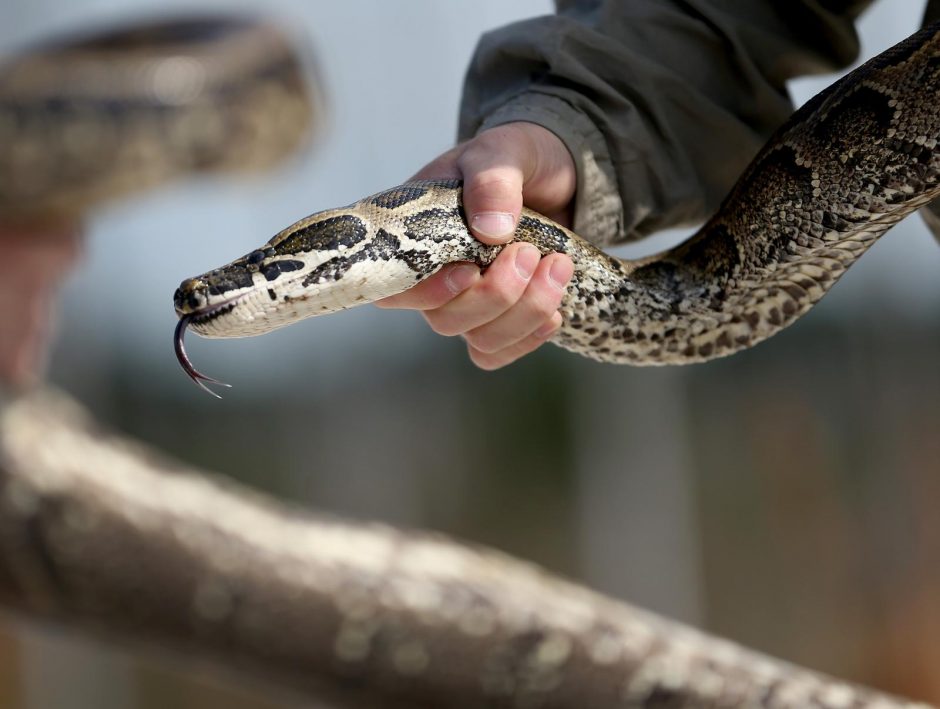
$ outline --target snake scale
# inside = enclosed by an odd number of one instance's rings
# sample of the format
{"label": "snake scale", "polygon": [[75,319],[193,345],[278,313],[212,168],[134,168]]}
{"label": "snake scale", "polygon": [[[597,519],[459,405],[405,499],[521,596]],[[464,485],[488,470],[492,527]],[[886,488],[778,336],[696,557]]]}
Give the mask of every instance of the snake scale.
{"label": "snake scale", "polygon": [[[686,364],[728,355],[764,340],[804,315],[887,229],[940,194],[940,109],[940,25],[933,24],[867,62],[805,104],[776,133],[748,167],[716,213],[698,232],[676,248],[642,260],[627,261],[608,256],[570,231],[533,211],[524,210],[514,238],[535,244],[543,254],[562,251],[572,257],[576,272],[562,303],[563,324],[552,342],[569,350],[601,361],[641,365]],[[180,319],[175,335],[178,358],[195,382],[211,381],[192,368],[181,342],[187,326],[206,338],[254,336],[311,316],[329,313],[396,294],[425,279],[451,261],[472,261],[485,268],[501,249],[476,242],[465,225],[459,181],[410,182],[341,208],[315,213],[280,232],[264,246],[224,266],[183,282],[173,298]]]}

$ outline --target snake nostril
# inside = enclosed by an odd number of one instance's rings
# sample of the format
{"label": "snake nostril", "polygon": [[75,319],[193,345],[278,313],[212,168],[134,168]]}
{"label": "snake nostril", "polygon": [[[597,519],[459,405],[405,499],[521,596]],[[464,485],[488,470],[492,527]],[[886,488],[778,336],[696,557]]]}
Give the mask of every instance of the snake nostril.
{"label": "snake nostril", "polygon": [[175,292],[173,297],[175,309],[179,312],[198,309],[206,304],[205,284],[201,279],[195,278],[190,278],[182,282]]}

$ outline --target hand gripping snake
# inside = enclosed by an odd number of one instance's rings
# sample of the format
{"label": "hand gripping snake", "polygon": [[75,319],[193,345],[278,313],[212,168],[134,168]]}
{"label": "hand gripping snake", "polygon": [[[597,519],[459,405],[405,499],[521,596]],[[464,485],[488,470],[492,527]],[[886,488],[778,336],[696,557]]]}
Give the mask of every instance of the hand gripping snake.
{"label": "hand gripping snake", "polygon": [[[604,362],[655,365],[701,362],[753,346],[803,316],[888,228],[940,195],[940,25],[935,23],[861,66],[802,106],[774,135],[749,166],[716,213],[698,232],[676,248],[641,260],[615,259],[543,215],[524,209],[514,238],[535,244],[543,254],[562,251],[573,259],[576,272],[562,303],[563,325],[551,341],[564,348]],[[197,383],[214,382],[193,369],[182,346],[187,327],[208,338],[255,336],[311,316],[334,312],[402,292],[455,260],[488,266],[503,247],[478,243],[467,230],[459,181],[409,182],[342,208],[316,213],[283,230],[262,247],[222,267],[183,282],[173,297],[179,320],[175,335],[176,352],[185,370]]]}

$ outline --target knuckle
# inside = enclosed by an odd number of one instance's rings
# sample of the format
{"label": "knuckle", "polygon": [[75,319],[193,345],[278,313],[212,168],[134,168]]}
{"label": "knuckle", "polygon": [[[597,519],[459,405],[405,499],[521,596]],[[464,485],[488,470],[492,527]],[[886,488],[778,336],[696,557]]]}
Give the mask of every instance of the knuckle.
{"label": "knuckle", "polygon": [[528,318],[543,321],[553,316],[560,306],[563,294],[551,288],[537,279],[533,278],[526,288],[519,301],[521,308]]}
{"label": "knuckle", "polygon": [[494,167],[480,170],[470,175],[464,187],[466,196],[473,202],[483,202],[495,200],[504,201],[508,198],[515,197],[517,192],[521,199],[521,180],[514,178],[513,174],[504,167]]}
{"label": "knuckle", "polygon": [[435,311],[427,311],[422,314],[433,332],[439,335],[447,337],[452,337],[461,334],[461,331],[451,319],[441,312]]}
{"label": "knuckle", "polygon": [[519,294],[510,284],[501,282],[495,282],[484,287],[482,294],[484,299],[493,309],[497,308],[501,311],[505,311],[519,300]]}
{"label": "knuckle", "polygon": [[527,304],[532,316],[542,322],[552,318],[560,305],[561,299],[555,297],[551,294],[540,291],[533,293],[527,293]]}
{"label": "knuckle", "polygon": [[484,328],[470,331],[464,334],[465,339],[472,348],[484,354],[492,354],[501,349],[501,343],[497,342],[493,335]]}
{"label": "knuckle", "polygon": [[500,256],[498,261],[492,265],[486,273],[480,285],[481,296],[491,303],[506,307],[510,306],[520,301],[524,296],[531,282],[526,282],[518,272],[514,262],[516,250],[506,250]]}
{"label": "knuckle", "polygon": [[513,356],[513,360],[521,358],[537,350],[543,343],[543,342],[531,336],[521,342],[515,349]]}
{"label": "knuckle", "polygon": [[507,132],[503,126],[497,126],[497,127],[483,131],[472,140],[468,145],[468,150],[476,150],[484,152],[501,152],[503,149],[508,138]]}
{"label": "knuckle", "polygon": [[468,350],[470,358],[474,365],[483,370],[488,371],[493,371],[503,366],[507,362],[502,362],[496,357],[490,354],[481,352],[472,347]]}

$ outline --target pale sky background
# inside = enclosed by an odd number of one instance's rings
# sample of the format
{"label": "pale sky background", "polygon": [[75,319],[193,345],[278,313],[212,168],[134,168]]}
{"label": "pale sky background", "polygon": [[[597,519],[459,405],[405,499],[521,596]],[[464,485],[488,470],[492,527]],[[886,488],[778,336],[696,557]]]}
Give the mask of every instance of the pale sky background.
{"label": "pale sky background", "polygon": [[[96,363],[131,354],[142,376],[165,378],[175,386],[191,386],[177,373],[169,342],[175,320],[170,297],[179,281],[228,261],[259,246],[280,229],[308,213],[343,204],[398,183],[453,142],[462,76],[478,36],[488,28],[551,11],[548,0],[467,0],[347,1],[278,0],[264,4],[267,12],[293,27],[299,42],[313,51],[328,104],[327,121],[314,148],[276,174],[236,184],[229,181],[187,182],[101,210],[88,224],[87,261],[68,284],[58,349],[57,370],[68,381],[85,381],[96,376]],[[374,351],[379,347],[386,362],[412,359],[416,348],[455,347],[428,334],[416,315],[363,308],[251,340],[206,342],[190,336],[193,359],[209,373],[251,386],[254,378],[269,386],[280,376],[286,391],[297,368],[315,360],[317,377],[327,385],[339,372],[374,365]],[[866,317],[871,306],[914,317],[934,315],[940,305],[940,250],[917,219],[912,217],[876,245],[824,302],[817,317]],[[0,49],[7,49],[56,32],[113,19],[193,7],[189,1],[97,0],[69,3],[58,0],[4,0],[0,26]],[[914,31],[923,12],[924,0],[880,0],[860,22],[865,58]],[[830,78],[799,81],[793,93],[801,101],[830,82]],[[208,8],[254,8],[251,3],[205,2]],[[244,375],[259,365],[271,371],[261,378]]]}

